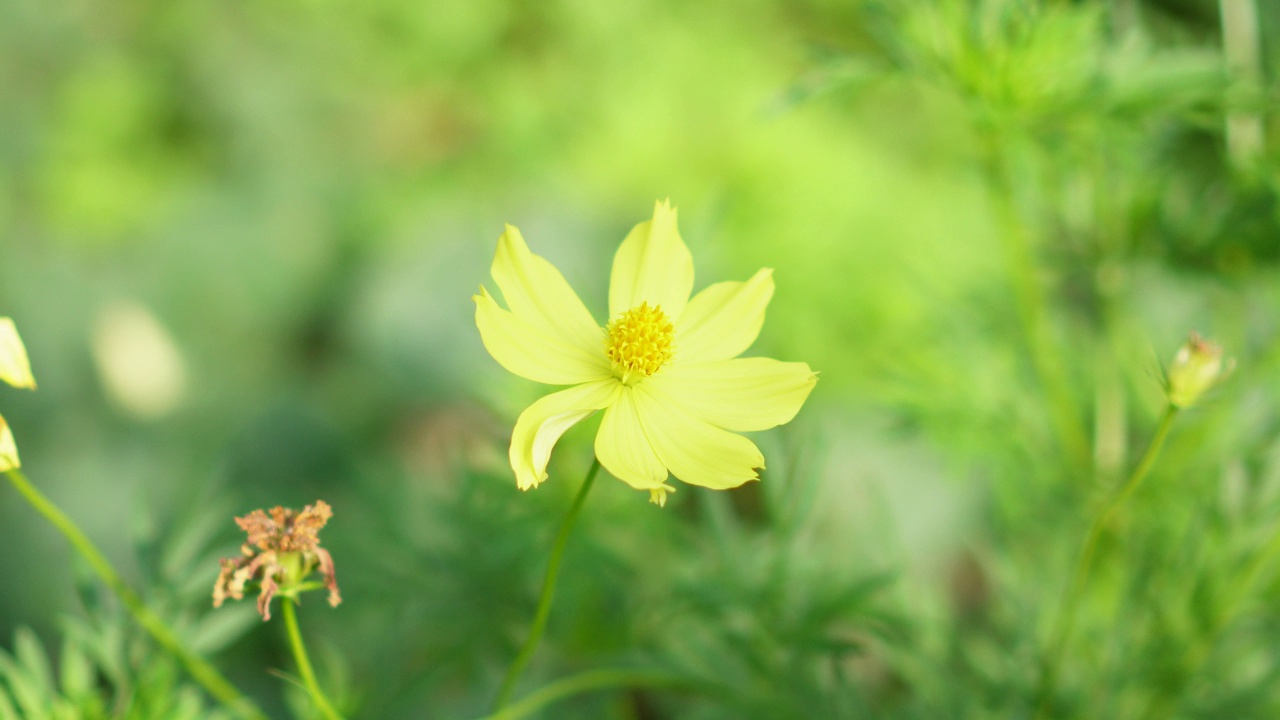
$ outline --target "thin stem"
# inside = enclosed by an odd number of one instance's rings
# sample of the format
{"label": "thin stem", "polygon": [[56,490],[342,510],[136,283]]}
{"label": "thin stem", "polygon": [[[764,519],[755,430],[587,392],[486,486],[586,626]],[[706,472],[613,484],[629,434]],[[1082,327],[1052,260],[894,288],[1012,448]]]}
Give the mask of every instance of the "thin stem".
{"label": "thin stem", "polygon": [[581,486],[560,526],[554,542],[544,579],[543,586],[530,633],[519,653],[509,668],[495,702],[495,713],[506,706],[522,673],[530,661],[543,635],[548,618],[563,555],[571,529],[601,466],[598,459],[594,458]]}
{"label": "thin stem", "polygon": [[1052,631],[1046,666],[1037,692],[1038,700],[1036,717],[1044,716],[1056,685],[1058,674],[1068,640],[1073,629],[1077,606],[1091,570],[1098,543],[1111,518],[1140,485],[1152,468],[1163,446],[1178,411],[1177,407],[1171,404],[1166,407],[1154,435],[1139,463],[1125,482],[1094,517],[1070,582],[1067,587]]}
{"label": "thin stem", "polygon": [[287,597],[283,598],[282,611],[292,651],[305,687],[311,696],[313,702],[328,720],[342,720],[342,716],[336,711],[321,689],[317,680],[304,644],[296,617],[295,600]]}
{"label": "thin stem", "polygon": [[1049,321],[1049,307],[1039,276],[1031,232],[1019,211],[1015,196],[1015,182],[1009,167],[1011,153],[1000,140],[997,129],[990,129],[985,169],[991,188],[991,198],[1024,337],[1036,377],[1045,396],[1053,429],[1063,450],[1075,463],[1088,463],[1089,445],[1083,422],[1077,412],[1072,390],[1061,361],[1063,355],[1055,345]]}
{"label": "thin stem", "polygon": [[249,720],[267,720],[267,716],[251,701],[244,696],[211,665],[187,649],[163,620],[149,609],[133,589],[126,584],[107,559],[71,519],[33,485],[19,469],[10,469],[6,474],[12,485],[34,508],[59,530],[99,577],[120,599],[130,613],[158,644],[178,659],[193,678],[215,698],[241,718]]}
{"label": "thin stem", "polygon": [[636,688],[641,687],[693,687],[697,684],[682,676],[665,672],[606,669],[585,672],[562,679],[543,687],[519,701],[479,720],[517,720],[530,715],[559,700],[589,691],[614,687]]}
{"label": "thin stem", "polygon": [[[1233,80],[1246,85],[1252,91],[1257,93],[1263,77],[1261,26],[1258,9],[1254,0],[1219,0],[1220,21],[1223,51]],[[1264,118],[1258,107],[1231,110],[1227,113],[1225,130],[1228,155],[1236,169],[1252,169],[1264,153],[1266,144]]]}

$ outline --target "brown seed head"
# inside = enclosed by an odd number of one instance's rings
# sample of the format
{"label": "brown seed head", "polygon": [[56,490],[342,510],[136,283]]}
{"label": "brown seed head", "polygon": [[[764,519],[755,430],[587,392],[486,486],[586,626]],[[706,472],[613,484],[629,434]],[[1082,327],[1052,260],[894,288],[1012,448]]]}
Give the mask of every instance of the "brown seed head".
{"label": "brown seed head", "polygon": [[219,607],[227,598],[242,599],[249,582],[257,582],[259,587],[258,609],[264,620],[270,620],[270,601],[279,590],[294,598],[293,588],[315,569],[320,571],[329,594],[329,603],[336,607],[341,601],[332,557],[319,543],[318,534],[333,514],[329,505],[322,500],[299,511],[277,506],[269,511],[257,510],[234,520],[248,535],[248,540],[242,547],[242,557],[221,559],[221,570],[213,592],[214,607]]}
{"label": "brown seed head", "polygon": [[307,506],[300,512],[278,506],[267,512],[256,510],[243,517],[236,518],[236,522],[248,535],[248,542],[264,550],[273,550],[281,552],[311,551],[318,543],[318,533],[332,516],[331,508],[323,500],[315,503]]}

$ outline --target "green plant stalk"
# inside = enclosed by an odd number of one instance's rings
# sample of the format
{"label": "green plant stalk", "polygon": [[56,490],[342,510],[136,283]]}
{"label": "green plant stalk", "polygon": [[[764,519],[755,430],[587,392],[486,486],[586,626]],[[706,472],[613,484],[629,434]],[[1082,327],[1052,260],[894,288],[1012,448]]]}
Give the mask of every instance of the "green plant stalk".
{"label": "green plant stalk", "polygon": [[42,515],[59,530],[99,577],[120,599],[132,616],[157,643],[180,661],[192,677],[215,698],[238,716],[250,720],[268,720],[267,716],[250,700],[243,695],[211,665],[187,649],[163,620],[149,609],[133,589],[126,584],[111,564],[74,522],[32,484],[19,469],[11,469],[5,473],[16,490]]}
{"label": "green plant stalk", "polygon": [[554,542],[544,579],[543,586],[530,632],[523,646],[509,668],[497,697],[494,708],[495,713],[502,710],[508,703],[519,679],[532,657],[544,633],[549,614],[561,563],[569,534],[597,474],[601,467],[598,458],[594,458],[581,486],[560,526]]}
{"label": "green plant stalk", "polygon": [[1038,272],[1028,229],[1019,214],[1014,201],[1014,183],[1010,177],[1007,154],[996,136],[997,130],[990,128],[985,170],[992,187],[990,194],[1025,340],[1037,378],[1045,395],[1055,433],[1064,451],[1073,461],[1082,465],[1088,462],[1090,454],[1087,435],[1072,398],[1072,391],[1061,362],[1062,353],[1055,347],[1047,320],[1048,309],[1044,291],[1037,277]]}
{"label": "green plant stalk", "polygon": [[1160,419],[1152,439],[1139,463],[1124,483],[1094,517],[1073,574],[1067,587],[1051,635],[1046,664],[1037,693],[1038,699],[1035,717],[1043,717],[1055,688],[1062,659],[1073,628],[1077,606],[1083,589],[1090,573],[1098,542],[1112,517],[1141,484],[1152,468],[1164,444],[1178,411],[1176,406],[1169,403]]}
{"label": "green plant stalk", "polygon": [[[1241,83],[1259,85],[1263,84],[1262,37],[1258,7],[1254,0],[1218,0],[1223,53],[1233,79]],[[1264,117],[1258,110],[1235,110],[1227,112],[1225,130],[1228,157],[1236,169],[1248,169],[1256,165],[1265,151],[1266,144]]]}
{"label": "green plant stalk", "polygon": [[301,635],[296,616],[295,601],[293,597],[285,597],[282,603],[282,613],[293,654],[304,685],[316,707],[321,711],[328,720],[343,720],[341,715],[336,711],[321,689],[317,680]]}
{"label": "green plant stalk", "polygon": [[614,687],[625,688],[652,687],[694,687],[698,685],[686,677],[666,672],[610,669],[588,671],[568,677],[545,686],[519,701],[482,718],[479,720],[518,720],[533,714],[559,700],[590,691]]}

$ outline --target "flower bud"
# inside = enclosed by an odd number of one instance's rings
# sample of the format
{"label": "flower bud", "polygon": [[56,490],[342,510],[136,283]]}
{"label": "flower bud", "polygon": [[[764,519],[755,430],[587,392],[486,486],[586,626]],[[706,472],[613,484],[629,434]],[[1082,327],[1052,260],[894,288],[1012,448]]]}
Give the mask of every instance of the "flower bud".
{"label": "flower bud", "polygon": [[1192,406],[1202,394],[1225,379],[1234,368],[1234,360],[1223,360],[1221,347],[1215,343],[1202,339],[1198,334],[1193,332],[1185,344],[1180,348],[1167,372],[1167,393],[1169,403],[1178,408],[1186,408]]}

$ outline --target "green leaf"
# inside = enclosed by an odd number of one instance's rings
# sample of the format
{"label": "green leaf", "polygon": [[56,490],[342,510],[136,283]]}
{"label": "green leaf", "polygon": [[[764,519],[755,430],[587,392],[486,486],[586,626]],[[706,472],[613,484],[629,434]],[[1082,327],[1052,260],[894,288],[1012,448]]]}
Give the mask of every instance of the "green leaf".
{"label": "green leaf", "polygon": [[2,685],[0,685],[0,720],[21,720],[19,716],[10,701],[7,693]]}
{"label": "green leaf", "polygon": [[204,616],[188,634],[191,649],[199,655],[208,655],[217,653],[242,637],[253,628],[261,625],[262,621],[256,610],[256,604],[251,602],[226,605]]}
{"label": "green leaf", "polygon": [[41,643],[32,631],[26,627],[20,627],[15,632],[15,653],[18,663],[26,670],[31,681],[42,696],[50,697],[54,695],[54,686],[50,661]]}
{"label": "green leaf", "polygon": [[43,720],[48,717],[47,712],[47,695],[41,691],[38,683],[23,674],[23,669],[6,654],[0,653],[0,676],[5,678],[21,711],[21,717],[25,720]]}

